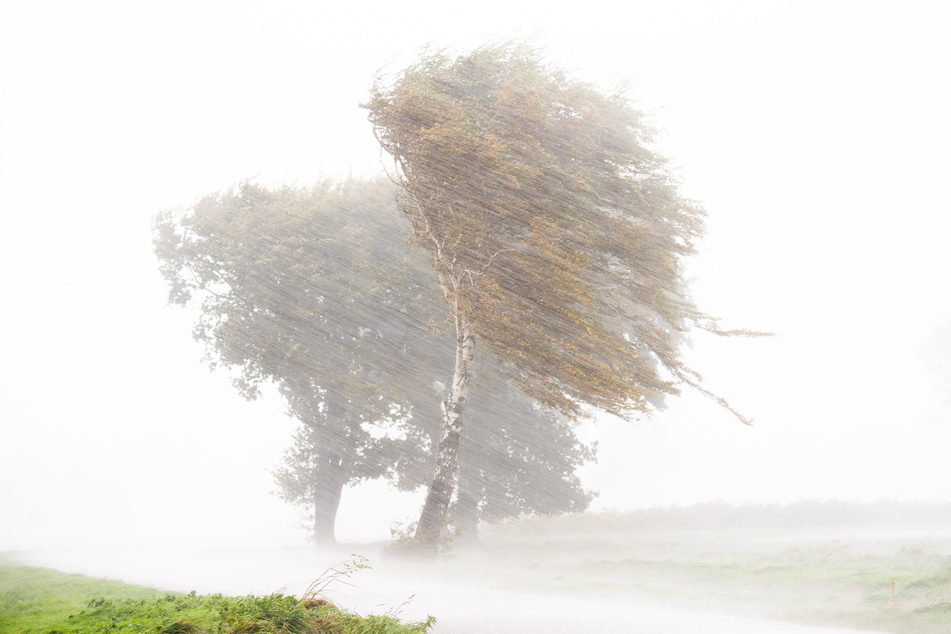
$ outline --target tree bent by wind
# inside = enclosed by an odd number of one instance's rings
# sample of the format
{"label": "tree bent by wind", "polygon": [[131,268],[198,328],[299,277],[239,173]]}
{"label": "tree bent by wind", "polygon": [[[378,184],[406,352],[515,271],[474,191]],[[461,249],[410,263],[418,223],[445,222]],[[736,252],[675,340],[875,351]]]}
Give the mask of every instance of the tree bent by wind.
{"label": "tree bent by wind", "polygon": [[[154,220],[154,248],[170,290],[169,303],[199,307],[194,333],[211,365],[237,370],[236,386],[246,398],[257,398],[261,383],[275,383],[299,429],[282,465],[274,473],[283,500],[312,510],[314,538],[320,542],[334,541],[334,525],[344,485],[384,477],[406,491],[429,483],[440,426],[437,394],[432,385],[443,377],[451,341],[434,333],[430,322],[442,312],[438,288],[422,251],[407,244],[410,228],[395,206],[396,187],[384,179],[367,181],[325,181],[309,188],[285,187],[270,189],[249,182],[201,199],[192,208],[162,211]],[[496,520],[525,512],[552,513],[583,510],[592,499],[573,471],[593,456],[593,449],[578,442],[570,422],[536,406],[497,369],[493,359],[483,359],[469,432],[469,456],[464,454],[454,518],[463,540],[475,539],[478,520]],[[547,430],[546,443],[538,443],[540,430]]]}
{"label": "tree bent by wind", "polygon": [[703,233],[703,209],[680,195],[668,163],[649,148],[652,131],[622,93],[607,94],[545,63],[538,52],[525,44],[486,46],[459,57],[429,51],[387,83],[378,77],[364,106],[382,149],[393,158],[391,176],[400,186],[399,208],[411,221],[417,243],[427,250],[454,325],[456,343],[453,375],[443,405],[443,429],[436,468],[414,537],[422,553],[435,553],[439,529],[446,523],[477,341],[500,361],[521,390],[545,406],[577,418],[586,406],[627,419],[651,411],[686,384],[712,396],[679,357],[684,333],[697,326],[723,333],[691,303],[682,274],[682,259],[694,253],[694,241]]}

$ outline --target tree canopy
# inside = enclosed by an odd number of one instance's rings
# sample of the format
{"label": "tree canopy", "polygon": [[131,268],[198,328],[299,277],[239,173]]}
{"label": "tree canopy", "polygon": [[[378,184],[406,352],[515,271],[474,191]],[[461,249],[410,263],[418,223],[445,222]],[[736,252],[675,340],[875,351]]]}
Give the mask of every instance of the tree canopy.
{"label": "tree canopy", "polygon": [[[437,285],[421,251],[406,243],[411,230],[395,206],[395,187],[386,180],[349,182],[325,181],[312,188],[267,188],[245,182],[226,192],[206,196],[189,209],[168,210],[155,216],[153,245],[170,288],[169,303],[200,307],[193,335],[204,344],[208,362],[238,370],[235,386],[248,398],[256,398],[261,383],[276,382],[289,412],[302,423],[283,466],[275,472],[284,500],[314,507],[314,535],[321,540],[333,540],[333,523],[344,484],[385,476],[409,491],[425,483],[432,471],[433,451],[439,431],[438,395],[434,383],[445,375],[453,343],[433,332],[445,316]],[[495,519],[528,511],[553,512],[584,509],[591,498],[574,475],[574,468],[593,456],[590,449],[579,443],[569,425],[547,450],[521,448],[526,438],[554,415],[537,407],[487,362],[471,432],[485,451],[462,488],[475,506],[460,510],[471,536],[478,517]],[[481,475],[484,466],[492,466],[491,482]],[[522,474],[519,479],[497,472],[497,468]],[[508,412],[494,403],[510,403]],[[494,444],[477,440],[492,437]]]}
{"label": "tree canopy", "polygon": [[170,287],[169,302],[186,306],[193,298],[201,306],[193,336],[204,344],[208,363],[233,368],[239,372],[234,384],[246,398],[256,398],[261,383],[275,381],[292,414],[320,439],[312,459],[319,474],[311,485],[321,488],[314,529],[319,539],[333,539],[333,521],[341,490],[346,483],[386,475],[396,454],[386,438],[371,434],[369,425],[388,418],[408,354],[416,358],[432,348],[422,342],[431,338],[424,319],[381,319],[367,312],[368,305],[389,316],[418,311],[420,296],[432,287],[430,271],[412,265],[405,248],[389,239],[387,223],[372,220],[386,214],[398,219],[392,208],[392,188],[385,183],[326,182],[308,190],[287,187],[273,191],[247,182],[225,193],[206,196],[189,210],[171,210],[158,215],[154,222],[155,249]]}
{"label": "tree canopy", "polygon": [[476,340],[496,357],[526,394],[572,417],[588,406],[629,419],[658,406],[666,395],[677,395],[683,383],[701,388],[698,377],[680,359],[680,344],[691,325],[709,325],[689,297],[682,273],[682,259],[694,253],[694,241],[702,234],[704,211],[680,195],[669,162],[650,149],[651,129],[622,92],[604,92],[544,62],[540,54],[528,45],[508,43],[483,47],[457,57],[430,50],[391,80],[376,79],[365,107],[377,139],[393,160],[392,178],[401,186],[399,205],[412,224],[418,243],[426,250],[456,324],[457,344],[454,378],[445,405],[444,433],[439,466],[421,517],[418,537],[423,548],[432,550],[438,526],[444,522],[463,419]]}

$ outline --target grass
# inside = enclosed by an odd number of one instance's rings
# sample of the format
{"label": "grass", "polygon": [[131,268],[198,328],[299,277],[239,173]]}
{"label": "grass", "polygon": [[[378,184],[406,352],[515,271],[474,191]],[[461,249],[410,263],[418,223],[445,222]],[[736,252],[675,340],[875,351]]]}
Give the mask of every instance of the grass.
{"label": "grass", "polygon": [[[782,507],[716,506],[526,519],[483,527],[483,548],[463,550],[422,568],[414,561],[388,560],[383,569],[390,574],[439,581],[447,588],[465,588],[477,584],[504,590],[552,593],[571,598],[613,599],[630,604],[664,605],[681,609],[730,613],[814,625],[830,625],[904,634],[947,634],[951,627],[951,508],[857,506],[827,504]],[[319,601],[328,578],[318,579],[301,600],[281,596],[241,597],[170,595],[155,590],[15,565],[0,558],[0,631],[44,634],[90,632],[358,632],[386,634],[426,631],[431,623],[402,624],[392,618],[349,615]],[[331,576],[362,568],[365,560],[328,570]]]}
{"label": "grass", "polygon": [[704,611],[716,611],[814,625],[831,625],[905,634],[946,634],[951,631],[951,537],[906,537],[892,527],[873,535],[856,527],[800,524],[784,529],[779,521],[760,521],[780,512],[775,509],[760,509],[756,521],[711,521],[709,508],[691,518],[689,510],[659,511],[535,518],[484,528],[484,548],[473,554],[461,553],[443,565],[442,574],[484,579],[485,583],[513,590],[526,587],[576,597],[612,599]]}
{"label": "grass", "polygon": [[304,634],[419,634],[427,631],[434,622],[432,618],[420,623],[402,623],[394,617],[386,615],[360,616],[343,611],[312,593],[303,599],[282,595],[231,597],[219,595],[174,594],[116,582],[60,573],[52,570],[22,566],[0,556],[0,632],[12,634],[85,634],[95,632],[128,632],[164,634],[244,634],[259,633]]}

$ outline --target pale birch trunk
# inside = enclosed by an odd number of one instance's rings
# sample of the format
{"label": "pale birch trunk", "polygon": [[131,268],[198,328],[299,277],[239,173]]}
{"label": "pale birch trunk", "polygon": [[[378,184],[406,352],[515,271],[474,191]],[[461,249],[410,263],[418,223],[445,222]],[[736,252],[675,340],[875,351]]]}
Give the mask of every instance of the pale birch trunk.
{"label": "pale birch trunk", "polygon": [[436,554],[440,532],[447,524],[449,507],[452,495],[459,445],[463,427],[463,414],[467,400],[475,342],[468,319],[457,312],[455,319],[457,338],[456,358],[453,381],[448,397],[443,403],[443,432],[438,448],[436,469],[420,518],[414,538],[421,554],[431,556]]}

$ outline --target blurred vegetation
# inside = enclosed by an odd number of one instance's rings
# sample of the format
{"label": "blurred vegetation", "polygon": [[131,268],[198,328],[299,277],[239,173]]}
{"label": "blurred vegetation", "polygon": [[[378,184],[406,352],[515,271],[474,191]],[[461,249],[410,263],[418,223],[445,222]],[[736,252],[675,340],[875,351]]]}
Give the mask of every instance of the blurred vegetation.
{"label": "blurred vegetation", "polygon": [[[441,436],[441,394],[455,340],[439,334],[448,313],[424,252],[408,243],[412,231],[396,206],[396,187],[387,179],[347,181],[324,181],[313,187],[268,188],[245,182],[227,191],[206,196],[188,209],[171,209],[157,214],[153,222],[155,252],[169,287],[169,304],[199,308],[194,335],[203,344],[210,367],[226,367],[238,373],[234,385],[245,398],[258,398],[261,385],[273,381],[300,427],[281,467],[274,471],[281,498],[311,513],[316,541],[333,542],[336,516],[344,485],[382,477],[406,492],[427,485],[437,464],[434,450]],[[491,355],[478,355],[459,464],[457,494],[452,512],[453,529],[466,541],[476,541],[477,523],[528,513],[583,512],[595,495],[583,488],[575,470],[595,456],[593,447],[579,442],[573,422],[524,396]]]}
{"label": "blurred vegetation", "polygon": [[566,514],[550,518],[540,517],[526,518],[516,523],[502,522],[493,525],[495,534],[511,530],[516,532],[529,531],[535,533],[550,531],[573,533],[595,530],[706,529],[843,527],[875,526],[880,527],[913,527],[918,530],[924,529],[947,530],[951,527],[951,504],[940,504],[887,500],[861,503],[836,499],[823,500],[807,500],[784,504],[733,504],[722,502],[705,503],[686,506],[655,507],[631,511],[576,514]]}
{"label": "blurred vegetation", "polygon": [[494,586],[517,590],[526,587],[567,596],[618,600],[702,611],[723,612],[804,624],[847,627],[898,633],[937,634],[951,632],[951,505],[929,505],[891,501],[861,504],[834,500],[762,505],[705,504],[692,507],[658,508],[628,512],[538,517],[500,523],[483,529],[485,548],[477,557],[462,556],[444,571],[464,570],[467,578],[480,578]]}

